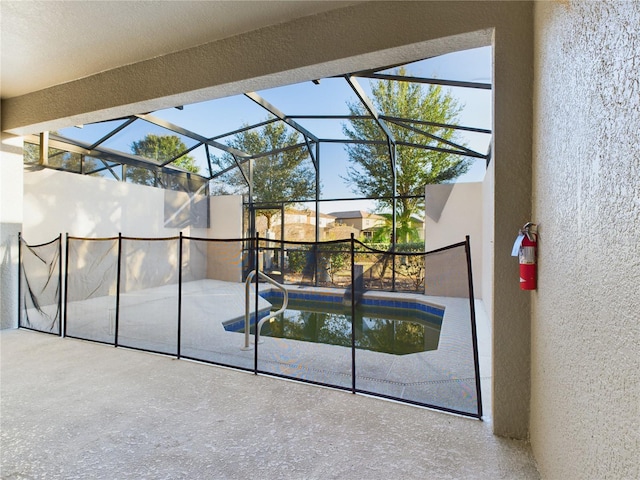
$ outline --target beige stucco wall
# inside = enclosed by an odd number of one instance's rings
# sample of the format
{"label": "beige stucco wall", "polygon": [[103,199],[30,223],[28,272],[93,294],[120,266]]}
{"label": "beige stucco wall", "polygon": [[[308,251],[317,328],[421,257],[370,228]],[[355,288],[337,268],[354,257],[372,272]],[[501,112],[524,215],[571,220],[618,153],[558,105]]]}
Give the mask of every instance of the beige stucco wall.
{"label": "beige stucco wall", "polygon": [[531,443],[543,478],[640,479],[640,247],[637,240],[640,235],[640,97],[640,3],[620,1],[537,2],[535,9],[534,186],[534,218],[540,225],[538,292],[533,294],[531,405]]}
{"label": "beige stucco wall", "polygon": [[[465,241],[465,235],[470,237],[473,282],[475,298],[481,299],[483,292],[482,284],[483,274],[482,262],[483,258],[483,222],[482,193],[483,185],[479,182],[459,183],[453,185],[438,219],[436,220],[427,215],[425,223],[425,245],[427,251],[433,250],[453,244]],[[432,196],[437,196],[439,191],[447,189],[448,185],[426,185],[425,190],[425,202],[429,204]]]}
{"label": "beige stucco wall", "polygon": [[2,128],[15,133],[29,133],[81,124],[213,98],[387,65],[392,65],[459,50],[494,44],[494,137],[492,149],[495,166],[495,194],[493,234],[496,252],[492,268],[494,282],[493,311],[493,429],[498,434],[520,438],[528,437],[530,348],[530,299],[518,290],[517,266],[509,254],[515,229],[531,218],[531,110],[533,35],[533,6],[530,2],[372,1],[288,22],[108,71],[22,96],[2,100]]}
{"label": "beige stucco wall", "polygon": [[[212,197],[210,201],[211,208],[210,212],[211,226],[208,237],[216,239],[237,239],[242,238],[243,201],[241,195]],[[242,281],[242,242],[208,243],[207,278],[238,282]]]}

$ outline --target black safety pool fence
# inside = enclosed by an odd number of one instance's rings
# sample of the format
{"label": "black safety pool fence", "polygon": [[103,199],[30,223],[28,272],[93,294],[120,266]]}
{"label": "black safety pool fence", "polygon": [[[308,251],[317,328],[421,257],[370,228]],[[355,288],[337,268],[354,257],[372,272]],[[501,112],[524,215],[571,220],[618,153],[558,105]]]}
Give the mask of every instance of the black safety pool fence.
{"label": "black safety pool fence", "polygon": [[135,238],[131,237],[85,238],[66,236],[63,267],[62,236],[43,245],[29,245],[20,237],[19,326],[58,335],[177,357],[392,399],[476,418],[482,418],[479,363],[469,239],[431,252],[377,250],[354,239],[325,242],[290,242],[264,238],[238,239],[211,239],[180,235],[166,238]]}
{"label": "black safety pool fence", "polygon": [[56,335],[61,335],[62,295],[61,287],[62,283],[62,235],[49,242],[36,245],[28,245],[19,234],[19,273],[18,292],[19,302],[18,323],[19,327]]}

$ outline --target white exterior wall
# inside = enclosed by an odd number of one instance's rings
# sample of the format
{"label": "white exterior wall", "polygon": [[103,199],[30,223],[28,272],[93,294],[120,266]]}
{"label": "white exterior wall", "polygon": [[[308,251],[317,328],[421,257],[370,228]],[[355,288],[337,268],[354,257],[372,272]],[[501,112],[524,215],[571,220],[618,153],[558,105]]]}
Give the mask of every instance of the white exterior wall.
{"label": "white exterior wall", "polygon": [[[23,235],[28,243],[41,243],[51,240],[59,234],[92,238],[117,236],[119,232],[129,237],[166,237],[179,235],[180,231],[185,235],[204,238],[242,238],[242,196],[210,197],[210,228],[166,228],[164,211],[165,193],[163,189],[109,180],[98,177],[85,176],[49,169],[30,171],[28,166],[24,174],[24,220]],[[20,159],[20,171],[22,174],[22,160]]]}
{"label": "white exterior wall", "polygon": [[179,235],[178,228],[164,228],[164,191],[161,189],[58,171],[50,169],[36,171],[24,171],[24,238],[29,243],[40,243],[51,240],[59,234],[83,237],[106,237],[117,236],[120,231],[124,236],[141,237],[162,237]]}
{"label": "white exterior wall", "polygon": [[[433,250],[453,244],[465,241],[465,236],[469,234],[471,247],[472,273],[474,282],[474,294],[476,298],[482,298],[483,292],[482,284],[483,278],[483,216],[482,199],[483,185],[479,182],[472,183],[456,183],[453,187],[445,205],[437,222],[427,215],[425,219],[425,246],[427,251]],[[425,189],[425,201],[429,203],[430,189],[436,188],[440,185],[427,185]]]}
{"label": "white exterior wall", "polygon": [[18,235],[22,228],[23,211],[22,206],[23,200],[22,165],[22,138],[7,134],[2,134],[1,140],[0,163],[0,329],[17,327],[18,321]]}
{"label": "white exterior wall", "polygon": [[207,238],[224,239],[238,239],[243,237],[242,224],[243,215],[242,211],[243,205],[243,200],[241,195],[230,195],[228,196],[218,196],[210,197],[210,227],[208,231],[201,229],[194,229],[193,236],[206,236]]}
{"label": "white exterior wall", "polygon": [[[46,169],[32,172],[24,171],[24,217],[23,236],[28,243],[35,244],[49,241],[60,234],[81,237],[95,238],[116,236],[120,233],[127,237],[153,238],[178,236],[181,230],[184,235],[200,238],[237,239],[242,237],[242,196],[210,197],[210,228],[165,228],[165,191],[161,189]],[[185,243],[186,247],[183,251],[183,261],[190,266],[188,280],[211,278],[232,281],[241,281],[241,243],[209,244],[206,252],[195,244]],[[168,263],[149,262],[144,268],[162,281],[170,274],[172,281],[178,281],[174,273],[177,259],[172,248]],[[124,288],[136,290],[139,286],[132,280]],[[156,244],[160,256],[166,254],[163,245]],[[156,271],[163,265],[166,271]],[[134,261],[132,253],[127,261]],[[142,286],[150,286],[148,282]]]}
{"label": "white exterior wall", "polygon": [[640,244],[640,152],[640,3],[632,1],[572,1],[568,2],[536,2],[535,19],[534,163],[533,188],[534,220],[540,224],[538,290],[532,294],[531,444],[543,478],[640,479]]}
{"label": "white exterior wall", "polygon": [[[324,216],[322,213],[319,218],[319,224],[320,228],[326,228],[326,227],[335,223],[335,218],[330,216]],[[316,225],[315,224],[315,216],[312,220],[312,224]]]}

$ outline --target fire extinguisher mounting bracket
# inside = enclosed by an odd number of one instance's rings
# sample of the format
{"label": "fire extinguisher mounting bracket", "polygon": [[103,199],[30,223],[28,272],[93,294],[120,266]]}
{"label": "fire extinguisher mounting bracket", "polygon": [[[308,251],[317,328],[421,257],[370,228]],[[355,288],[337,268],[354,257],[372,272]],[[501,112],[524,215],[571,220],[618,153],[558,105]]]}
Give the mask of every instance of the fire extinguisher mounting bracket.
{"label": "fire extinguisher mounting bracket", "polygon": [[535,236],[536,234],[536,229],[537,225],[531,222],[528,222],[520,229],[519,234],[521,235],[525,235],[528,239],[530,241],[534,242],[535,240],[534,234]]}
{"label": "fire extinguisher mounting bracket", "polygon": [[537,236],[537,225],[531,222],[527,222],[523,227],[519,229],[517,237],[515,241],[512,249],[511,256],[518,257],[520,248],[525,237],[530,242],[536,242]]}

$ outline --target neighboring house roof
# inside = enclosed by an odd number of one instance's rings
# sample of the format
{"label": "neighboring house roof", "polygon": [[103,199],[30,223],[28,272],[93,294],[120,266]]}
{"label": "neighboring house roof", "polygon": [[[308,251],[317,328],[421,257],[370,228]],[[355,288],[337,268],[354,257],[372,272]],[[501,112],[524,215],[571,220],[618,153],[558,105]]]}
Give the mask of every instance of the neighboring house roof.
{"label": "neighboring house roof", "polygon": [[[316,212],[313,210],[303,210],[292,208],[286,208],[285,211],[285,215],[290,214],[301,215],[305,215],[311,217],[315,217]],[[320,212],[319,216],[322,218],[335,218],[333,215]]]}
{"label": "neighboring house roof", "polygon": [[384,219],[384,217],[380,215],[366,212],[359,210],[355,211],[346,211],[332,212],[330,215],[335,217],[339,219],[356,218],[365,218]]}

